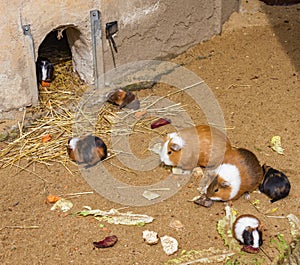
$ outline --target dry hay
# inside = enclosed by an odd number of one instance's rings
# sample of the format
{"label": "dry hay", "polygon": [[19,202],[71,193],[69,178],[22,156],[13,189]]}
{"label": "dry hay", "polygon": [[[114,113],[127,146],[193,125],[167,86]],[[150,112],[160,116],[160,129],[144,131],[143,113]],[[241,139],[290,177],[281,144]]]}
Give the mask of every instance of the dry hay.
{"label": "dry hay", "polygon": [[[68,160],[66,152],[66,145],[68,138],[72,136],[72,127],[74,123],[74,111],[79,101],[81,96],[87,88],[77,76],[73,72],[71,61],[58,63],[55,67],[55,78],[50,87],[45,88],[40,86],[39,90],[40,100],[40,105],[36,107],[31,107],[24,110],[23,120],[18,123],[18,138],[8,143],[6,147],[0,151],[0,166],[2,168],[15,165],[19,166],[19,162],[23,160],[27,161],[27,166],[33,163],[40,163],[48,165],[54,162],[58,162],[65,165]],[[48,134],[52,140],[42,142]]]}
{"label": "dry hay", "polygon": [[[82,96],[88,87],[73,72],[71,61],[59,63],[55,67],[55,78],[50,87],[39,87],[40,101],[40,106],[25,109],[23,119],[18,125],[18,137],[7,144],[5,148],[0,151],[0,168],[15,166],[21,169],[26,169],[29,165],[37,163],[46,165],[50,165],[56,162],[62,164],[72,173],[67,166],[70,161],[66,151],[68,139],[73,136],[73,127],[75,123],[75,115]],[[152,102],[145,98],[141,103],[141,109],[147,110],[149,115],[141,119],[131,119],[128,125],[125,120],[129,116],[134,117],[135,111],[126,109],[122,110],[107,103],[100,108],[97,116],[98,121],[95,125],[93,132],[109,144],[111,134],[124,135],[135,133],[153,133],[149,125],[157,116],[162,117],[167,113],[170,115],[177,115],[182,110],[180,103],[159,109],[156,108],[155,103],[161,101]],[[20,166],[20,161],[26,161],[26,166]],[[121,129],[115,126],[116,122],[122,124]],[[118,151],[110,150],[113,157]],[[174,94],[174,92],[161,98],[162,99]]]}

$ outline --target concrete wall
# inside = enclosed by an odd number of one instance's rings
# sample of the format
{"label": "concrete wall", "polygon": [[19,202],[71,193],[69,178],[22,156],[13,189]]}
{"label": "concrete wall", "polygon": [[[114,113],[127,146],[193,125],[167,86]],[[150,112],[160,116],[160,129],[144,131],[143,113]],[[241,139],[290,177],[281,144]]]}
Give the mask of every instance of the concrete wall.
{"label": "concrete wall", "polygon": [[[119,51],[115,56],[115,62],[116,66],[129,62],[145,59],[163,59],[170,58],[183,52],[188,48],[221,32],[221,26],[233,11],[237,11],[239,6],[239,0],[188,0],[184,1],[174,0],[130,0],[126,1],[118,0],[79,0],[75,1],[67,0],[62,1],[26,0],[12,0],[12,1],[0,3],[0,7],[4,16],[0,16],[0,111],[5,111],[38,103],[38,92],[35,77],[35,63],[40,45],[49,32],[56,30],[66,30],[72,54],[73,66],[83,80],[90,84],[94,83],[94,69],[90,10],[97,10],[101,12],[102,41],[98,43],[97,58],[100,64],[98,71],[106,71],[114,67],[112,54],[104,33],[105,24],[116,19],[119,24],[119,31],[115,39]],[[24,35],[23,25],[30,25],[30,31],[24,31],[30,35]]]}
{"label": "concrete wall", "polygon": [[[183,52],[194,45],[215,35],[220,33],[222,25],[234,11],[238,11],[239,5],[239,0],[189,0],[185,1],[171,0],[164,1],[160,0],[136,1],[120,1],[103,1],[103,15],[105,21],[118,20],[119,24],[119,31],[115,39],[116,42],[119,47],[119,51],[115,58],[117,66],[124,63],[142,59],[151,59],[155,58],[166,59],[173,57]],[[112,68],[112,58],[106,44],[104,48],[105,52],[105,69]]]}

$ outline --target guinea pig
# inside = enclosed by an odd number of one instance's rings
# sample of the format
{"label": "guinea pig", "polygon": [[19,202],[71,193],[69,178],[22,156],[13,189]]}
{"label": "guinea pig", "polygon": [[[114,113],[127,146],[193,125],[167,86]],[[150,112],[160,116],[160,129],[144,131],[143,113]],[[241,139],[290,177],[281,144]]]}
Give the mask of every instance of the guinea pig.
{"label": "guinea pig", "polygon": [[67,149],[70,159],[80,164],[88,164],[84,167],[89,167],[94,165],[101,160],[105,159],[107,156],[107,147],[106,145],[99,137],[91,135],[87,135],[89,136],[79,137],[74,137],[69,139]]}
{"label": "guinea pig", "polygon": [[233,224],[232,230],[234,238],[236,238],[240,243],[244,245],[242,249],[243,250],[250,253],[256,253],[259,251],[259,247],[263,244],[262,235],[261,224],[259,220],[259,219],[254,216],[249,214],[249,215],[245,214],[247,215],[242,215],[237,218]]}
{"label": "guinea pig", "polygon": [[197,166],[204,167],[210,167],[222,161],[225,151],[231,149],[231,145],[229,139],[219,130],[213,127],[206,125],[198,125],[198,126],[187,128],[168,134],[162,148],[160,155],[160,160],[166,165],[180,167],[186,170],[191,170]]}
{"label": "guinea pig", "polygon": [[39,83],[43,86],[50,86],[50,84],[52,81],[53,80],[54,68],[53,64],[47,59],[43,57],[38,57],[36,64],[36,71],[38,83]]}
{"label": "guinea pig", "polygon": [[121,108],[125,107],[127,108],[136,110],[140,108],[140,103],[139,101],[134,94],[130,91],[129,90],[125,91],[121,89],[118,89],[111,92],[106,95],[107,101],[120,107]]}
{"label": "guinea pig", "polygon": [[249,199],[249,193],[256,189],[262,181],[263,177],[263,171],[257,158],[252,152],[246,149],[240,148],[238,149],[233,149],[226,152],[222,164],[212,171],[211,173],[215,174],[215,177],[208,187],[207,190],[207,197],[212,200],[223,201],[236,200],[242,195],[246,193]]}
{"label": "guinea pig", "polygon": [[262,167],[264,176],[263,180],[259,187],[259,190],[270,198],[271,198],[270,202],[272,203],[288,196],[291,186],[289,181],[286,175],[283,173],[265,164]]}

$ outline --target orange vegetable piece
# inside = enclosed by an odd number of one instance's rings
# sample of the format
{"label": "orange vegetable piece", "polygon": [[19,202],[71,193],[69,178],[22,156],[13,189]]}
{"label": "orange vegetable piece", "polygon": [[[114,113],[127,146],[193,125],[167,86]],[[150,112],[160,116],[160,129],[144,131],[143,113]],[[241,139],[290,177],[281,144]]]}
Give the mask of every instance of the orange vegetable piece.
{"label": "orange vegetable piece", "polygon": [[55,195],[51,195],[47,196],[47,201],[50,203],[54,203],[61,199],[61,198]]}
{"label": "orange vegetable piece", "polygon": [[50,82],[44,81],[42,79],[41,83],[42,87],[49,87],[50,86]]}
{"label": "orange vegetable piece", "polygon": [[42,136],[42,141],[43,143],[48,142],[52,139],[51,135],[49,134],[45,134],[47,135]]}

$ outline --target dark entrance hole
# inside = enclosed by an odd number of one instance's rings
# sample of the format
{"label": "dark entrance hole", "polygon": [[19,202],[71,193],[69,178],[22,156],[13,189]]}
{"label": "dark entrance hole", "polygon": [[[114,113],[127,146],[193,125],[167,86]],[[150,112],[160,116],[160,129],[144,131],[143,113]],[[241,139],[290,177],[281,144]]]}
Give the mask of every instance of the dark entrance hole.
{"label": "dark entrance hole", "polygon": [[38,56],[36,64],[36,71],[38,87],[40,83],[43,87],[46,86],[50,86],[55,77],[55,71],[52,71],[59,65],[72,59],[72,55],[71,50],[68,43],[67,35],[64,29],[60,30],[52,31],[48,34],[40,45],[38,51]]}
{"label": "dark entrance hole", "polygon": [[39,47],[38,51],[38,55],[39,57],[43,57],[49,59],[54,65],[62,62],[71,60],[72,59],[72,55],[70,47],[69,47],[67,35],[65,30],[62,32],[58,31],[54,31],[50,32],[45,38]]}
{"label": "dark entrance hole", "polygon": [[[80,45],[82,42],[82,36],[79,30],[72,25],[63,25],[48,33],[44,39],[38,47],[38,56],[36,64],[37,76],[37,83],[40,103],[44,106],[48,106],[51,102],[55,101],[57,105],[64,106],[69,103],[72,104],[72,99],[73,99],[81,95],[84,91],[85,82],[82,80],[77,72],[77,68],[78,62],[82,63],[81,57],[78,61],[78,50],[76,45]],[[54,73],[51,79],[47,80],[39,79],[42,75],[40,69],[44,69],[44,73],[47,71],[42,67],[46,64],[39,59],[46,59],[50,61],[54,68]]]}

